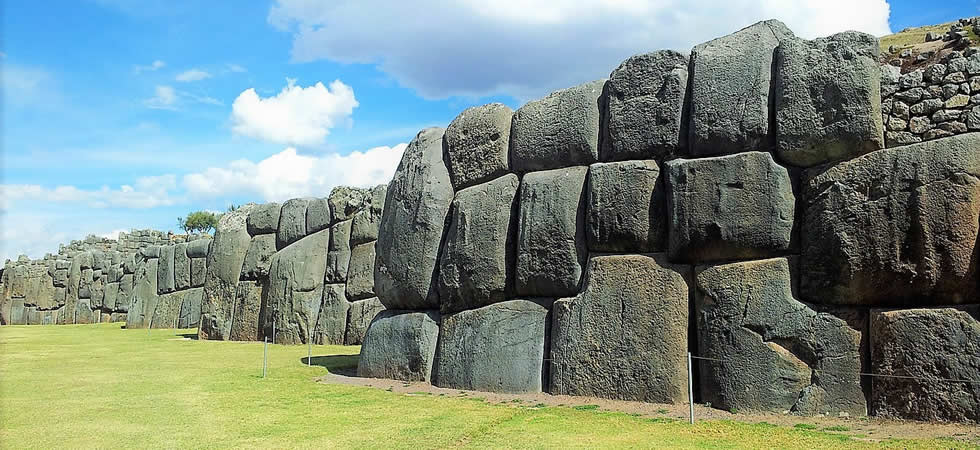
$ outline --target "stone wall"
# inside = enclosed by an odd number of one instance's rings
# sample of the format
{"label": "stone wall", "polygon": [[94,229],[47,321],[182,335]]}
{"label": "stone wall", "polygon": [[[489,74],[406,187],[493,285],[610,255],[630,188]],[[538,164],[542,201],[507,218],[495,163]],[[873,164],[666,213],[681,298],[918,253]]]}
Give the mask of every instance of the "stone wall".
{"label": "stone wall", "polygon": [[[365,376],[427,381],[443,387],[511,392],[546,392],[656,402],[686,403],[686,352],[708,358],[695,364],[697,399],[721,408],[975,421],[980,407],[980,384],[940,382],[940,378],[976,379],[980,363],[976,260],[980,210],[980,132],[949,136],[936,132],[901,143],[884,130],[895,114],[896,99],[915,88],[925,92],[938,76],[898,76],[880,67],[877,38],[852,31],[814,40],[801,40],[779,22],[767,21],[695,47],[689,55],[663,50],[631,57],[604,79],[556,92],[513,111],[498,103],[465,109],[447,128],[424,129],[411,141],[387,190],[376,248],[374,291],[387,310],[373,318],[363,342],[358,373]],[[952,74],[969,75],[974,59],[954,57],[941,80]],[[962,82],[943,99],[943,112],[957,108]],[[870,379],[859,374],[869,372],[923,379]]]}
{"label": "stone wall", "polygon": [[375,243],[384,202],[385,184],[369,189],[337,187],[325,198],[297,198],[281,203],[249,204],[221,218],[209,255],[199,336],[203,339],[234,340],[261,340],[268,338],[271,342],[289,344],[313,342],[320,344],[360,345],[367,326],[376,313],[384,309],[374,294]]}
{"label": "stone wall", "polygon": [[129,304],[125,320],[127,329],[144,328],[196,328],[200,322],[203,287],[207,271],[208,255],[212,240],[209,236],[201,236],[192,240],[162,245],[153,245],[142,249],[135,256],[133,283],[128,300]]}

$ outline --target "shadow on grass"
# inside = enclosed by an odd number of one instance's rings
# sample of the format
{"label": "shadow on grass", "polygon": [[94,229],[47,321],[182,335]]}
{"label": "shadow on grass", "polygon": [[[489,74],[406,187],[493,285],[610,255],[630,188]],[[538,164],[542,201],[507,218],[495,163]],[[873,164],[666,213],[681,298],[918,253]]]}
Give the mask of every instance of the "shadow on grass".
{"label": "shadow on grass", "polygon": [[[333,374],[345,376],[356,376],[359,355],[328,355],[326,356],[314,356],[310,361],[312,365],[316,365],[324,368],[329,372]],[[304,357],[299,360],[306,366],[308,358]]]}
{"label": "shadow on grass", "polygon": [[198,340],[198,336],[197,333],[186,333],[182,334],[177,334],[178,337],[180,337],[193,340]]}

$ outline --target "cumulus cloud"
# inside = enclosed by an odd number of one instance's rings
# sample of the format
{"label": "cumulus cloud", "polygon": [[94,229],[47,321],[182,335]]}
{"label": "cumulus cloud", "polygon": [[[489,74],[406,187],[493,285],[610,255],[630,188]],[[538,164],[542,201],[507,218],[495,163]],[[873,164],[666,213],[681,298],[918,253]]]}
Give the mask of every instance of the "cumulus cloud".
{"label": "cumulus cloud", "polygon": [[0,210],[7,211],[19,202],[38,202],[83,205],[90,208],[118,208],[143,209],[173,205],[175,201],[170,194],[177,186],[176,175],[140,177],[133,185],[122,185],[117,190],[106,186],[93,190],[82,189],[72,185],[63,185],[50,188],[35,184],[8,184],[0,185],[0,196],[3,200],[0,204]]}
{"label": "cumulus cloud", "polygon": [[166,66],[165,62],[160,60],[154,60],[151,64],[147,65],[136,65],[133,67],[133,71],[135,74],[139,74],[143,72],[150,72],[158,70]]}
{"label": "cumulus cloud", "polygon": [[361,152],[357,151],[344,155],[333,153],[322,156],[310,156],[297,153],[296,149],[291,147],[257,162],[242,159],[230,163],[224,167],[213,167],[197,173],[188,174],[183,177],[183,185],[190,196],[200,198],[216,198],[234,195],[255,195],[266,201],[281,201],[291,198],[311,196],[325,197],[334,186],[343,185],[367,187],[389,182],[395,171],[407,144],[402,143],[392,147],[382,146]]}
{"label": "cumulus cloud", "polygon": [[191,69],[181,73],[176,76],[176,81],[183,82],[188,82],[199,81],[204,79],[211,78],[211,74],[205,71],[198,69]]}
{"label": "cumulus cloud", "polygon": [[172,110],[176,109],[177,95],[174,87],[162,85],[155,88],[155,96],[145,100],[144,105],[153,109],[165,109]]}
{"label": "cumulus cloud", "polygon": [[545,0],[530,2],[523,0],[468,0],[449,2],[436,0],[345,2],[314,2],[306,0],[278,0],[271,8],[267,19],[274,27],[293,33],[292,60],[302,62],[324,59],[340,62],[374,64],[403,85],[428,98],[501,94],[527,99],[540,96],[552,90],[607,76],[622,60],[634,54],[665,48],[688,51],[693,45],[732,32],[758,21],[773,18],[781,20],[801,36],[809,38],[852,29],[881,35],[889,33],[887,0],[733,0],[721,3],[715,0]]}
{"label": "cumulus cloud", "polygon": [[330,83],[329,88],[318,82],[314,85],[304,88],[295,84],[296,79],[287,79],[287,86],[276,96],[262,99],[253,88],[243,91],[233,102],[231,116],[233,131],[237,134],[276,143],[295,145],[315,145],[323,143],[330,130],[340,122],[348,120],[357,104],[352,88],[337,80]]}

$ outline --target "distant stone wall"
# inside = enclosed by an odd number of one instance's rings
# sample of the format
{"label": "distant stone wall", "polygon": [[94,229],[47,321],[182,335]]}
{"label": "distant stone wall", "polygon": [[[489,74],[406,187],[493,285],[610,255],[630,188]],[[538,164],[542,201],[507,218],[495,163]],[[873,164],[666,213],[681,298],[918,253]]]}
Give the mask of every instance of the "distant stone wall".
{"label": "distant stone wall", "polygon": [[224,216],[218,226],[209,256],[199,336],[204,339],[233,340],[269,340],[276,343],[295,344],[312,341],[321,344],[360,344],[367,326],[376,313],[384,308],[374,294],[375,243],[384,202],[385,185],[369,189],[337,187],[325,198],[297,198],[281,203],[249,204]]}
{"label": "distant stone wall", "polygon": [[[722,409],[789,411],[799,414],[871,414],[933,420],[980,420],[980,385],[939,379],[975,379],[980,370],[977,251],[980,211],[980,133],[966,133],[970,101],[973,58],[951,57],[943,74],[897,76],[879,66],[879,41],[870,35],[849,32],[813,40],[800,39],[778,21],[767,21],[695,47],[689,55],[664,50],[628,58],[605,79],[560,91],[512,110],[498,103],[465,109],[447,128],[424,129],[410,143],[388,188],[376,246],[375,293],[387,308],[370,323],[361,351],[359,375],[431,382],[442,387],[510,392],[546,392],[655,402],[686,403],[687,352],[706,358],[695,363],[697,399]],[[918,135],[892,123],[898,99],[906,97],[911,120],[927,92],[944,103],[939,111],[960,111],[956,119],[939,118]],[[864,377],[868,371],[887,376],[914,376],[922,379]],[[900,131],[915,138],[896,139]]]}
{"label": "distant stone wall", "polygon": [[126,325],[127,329],[140,328],[196,328],[200,322],[203,287],[207,271],[207,258],[212,240],[209,236],[191,236],[196,239],[165,245],[156,245],[143,248],[136,256],[134,280],[126,317]]}

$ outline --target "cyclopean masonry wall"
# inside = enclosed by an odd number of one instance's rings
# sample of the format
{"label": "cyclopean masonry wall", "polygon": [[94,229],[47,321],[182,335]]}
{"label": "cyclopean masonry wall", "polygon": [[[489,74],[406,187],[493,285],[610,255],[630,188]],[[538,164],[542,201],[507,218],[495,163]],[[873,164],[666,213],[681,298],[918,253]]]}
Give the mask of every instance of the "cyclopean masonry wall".
{"label": "cyclopean masonry wall", "polygon": [[[880,68],[876,38],[852,31],[814,40],[799,39],[779,21],[767,21],[695,47],[689,55],[663,50],[631,57],[604,79],[557,92],[513,111],[500,103],[465,109],[448,127],[423,129],[410,143],[387,190],[376,248],[374,291],[387,310],[377,315],[366,330],[358,372],[363,376],[425,381],[444,387],[511,392],[546,392],[667,403],[686,402],[687,351],[704,358],[695,364],[697,399],[724,409],[765,410],[946,420],[980,420],[980,384],[946,379],[970,380],[980,375],[980,328],[976,269],[980,203],[980,132],[903,145],[884,130],[898,94]],[[867,372],[899,378],[869,378]]]}
{"label": "cyclopean masonry wall", "polygon": [[208,255],[212,240],[209,236],[203,236],[196,239],[184,242],[146,247],[135,256],[134,282],[129,300],[126,318],[126,329],[150,328],[194,328],[200,324],[203,289],[207,268]]}
{"label": "cyclopean masonry wall", "polygon": [[283,203],[249,204],[221,217],[209,255],[199,336],[204,339],[233,340],[269,340],[276,343],[291,344],[314,342],[320,344],[359,345],[370,320],[384,308],[375,296],[374,282],[375,246],[384,202],[385,184],[369,189],[336,187],[327,198],[308,198],[292,199]]}
{"label": "cyclopean masonry wall", "polygon": [[115,240],[93,236],[61,246],[57,255],[48,254],[41,260],[31,261],[24,255],[14,262],[8,260],[0,278],[0,320],[4,324],[59,324],[112,322],[125,321],[134,284],[135,254],[147,246],[188,239],[187,236],[168,236],[153,230],[136,230],[130,233],[123,233]]}

